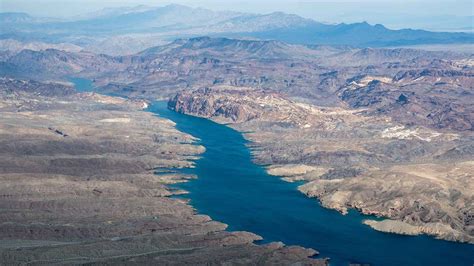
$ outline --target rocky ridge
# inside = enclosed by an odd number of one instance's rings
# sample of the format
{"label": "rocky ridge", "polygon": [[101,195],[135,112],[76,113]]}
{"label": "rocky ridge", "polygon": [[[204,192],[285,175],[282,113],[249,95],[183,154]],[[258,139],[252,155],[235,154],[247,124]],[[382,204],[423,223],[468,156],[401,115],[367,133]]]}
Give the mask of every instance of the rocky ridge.
{"label": "rocky ridge", "polygon": [[295,101],[310,103],[320,106],[358,108],[370,114],[388,116],[408,126],[417,125],[442,130],[472,131],[473,111],[470,102],[474,101],[473,86],[474,75],[471,55],[446,52],[431,52],[408,49],[383,49],[295,45],[274,41],[257,41],[220,38],[199,37],[177,40],[170,44],[151,48],[131,56],[114,57],[83,52],[75,53],[50,49],[45,51],[23,51],[13,55],[5,55],[0,73],[11,76],[25,76],[45,80],[64,80],[65,74],[92,78],[103,92],[119,94],[144,99],[162,99],[174,96],[178,90],[218,86],[248,87],[269,92],[278,92]]}

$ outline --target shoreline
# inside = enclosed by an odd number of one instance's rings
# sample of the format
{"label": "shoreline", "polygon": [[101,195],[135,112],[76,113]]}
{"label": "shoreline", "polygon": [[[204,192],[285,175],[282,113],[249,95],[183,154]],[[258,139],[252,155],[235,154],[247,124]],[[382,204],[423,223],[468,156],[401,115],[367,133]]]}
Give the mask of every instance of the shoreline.
{"label": "shoreline", "polygon": [[[225,223],[212,219],[209,215],[200,213],[200,211],[191,204],[191,200],[184,197],[190,192],[179,187],[180,184],[184,184],[199,178],[197,174],[188,174],[186,172],[196,167],[196,162],[201,159],[206,151],[206,147],[200,143],[200,139],[185,132],[180,131],[177,127],[177,123],[174,121],[153,110],[156,105],[161,103],[167,105],[167,101],[163,100],[157,100],[131,99],[125,96],[110,95],[97,93],[93,87],[93,82],[87,79],[81,78],[69,78],[69,81],[75,84],[86,87],[77,92],[88,94],[100,98],[104,98],[130,100],[137,103],[137,107],[141,108],[141,111],[164,120],[168,122],[177,131],[190,137],[189,140],[182,144],[190,145],[199,149],[194,154],[185,156],[188,163],[186,166],[172,168],[166,167],[160,169],[166,171],[162,175],[154,169],[153,175],[159,177],[163,182],[169,193],[166,197],[179,201],[193,209],[194,215],[203,217],[209,221],[221,224],[228,233],[243,237],[246,241],[252,245],[276,250],[282,250],[297,257],[301,260],[312,265],[327,265],[329,259],[323,258],[311,259],[320,253],[316,250],[299,246],[287,246],[281,242],[273,242],[265,244],[258,244],[254,242],[264,239],[257,234],[247,231],[239,231],[229,230],[229,226]],[[174,184],[179,188],[172,188]]]}
{"label": "shoreline", "polygon": [[383,214],[369,213],[364,209],[357,208],[354,206],[342,206],[337,204],[323,203],[317,195],[313,196],[307,194],[304,185],[313,181],[303,178],[304,175],[311,173],[315,180],[320,176],[330,170],[319,167],[309,166],[301,164],[294,164],[292,165],[270,165],[265,167],[268,174],[278,177],[287,182],[303,182],[303,184],[297,186],[297,190],[309,198],[315,198],[322,207],[338,211],[343,215],[347,215],[348,210],[352,209],[363,215],[368,217],[373,216],[380,220],[369,219],[371,218],[365,219],[361,222],[374,230],[386,233],[415,236],[425,235],[436,239],[465,244],[474,244],[474,239],[464,241],[456,239],[448,239],[439,237],[445,232],[449,232],[455,235],[459,234],[445,225],[440,223],[431,223],[424,225],[414,225],[398,220],[393,220]]}
{"label": "shoreline", "polygon": [[[301,253],[299,252],[305,251],[310,261],[307,262],[313,265],[329,265],[330,258],[319,257],[320,252],[315,249],[297,245],[287,245],[283,242],[279,241],[274,241],[266,243],[257,243],[265,239],[258,234],[251,232],[251,230],[237,231],[229,228],[229,225],[213,218],[193,205],[191,197],[189,196],[190,192],[179,185],[181,185],[192,182],[200,178],[195,174],[190,174],[194,178],[189,178],[181,179],[176,182],[169,184],[168,188],[174,189],[172,186],[176,185],[177,189],[181,193],[169,195],[169,197],[182,201],[193,209],[196,215],[208,217],[210,221],[215,221],[226,226],[224,230],[230,233],[247,236],[252,236],[252,244],[256,246],[276,248],[288,248],[292,252]],[[202,141],[197,137],[191,135],[193,138],[191,145],[195,145],[203,147],[203,152],[199,154],[196,158],[192,160],[193,164],[192,166],[178,169],[176,168],[172,170],[177,174],[184,171],[185,174],[195,168],[197,161],[201,159],[206,151],[206,147],[198,142]],[[146,111],[165,119],[167,119],[175,124],[176,130],[176,123],[170,119],[163,116],[158,111],[146,110]],[[151,107],[158,102],[167,103],[167,101],[154,101],[150,103],[150,107]],[[186,134],[190,134],[185,132],[184,132]]]}
{"label": "shoreline", "polygon": [[[369,239],[366,239],[366,244],[370,243],[372,239],[383,238],[389,238],[394,240],[400,244],[404,242],[404,238],[399,238],[402,234],[394,234],[383,232],[379,230],[375,230],[368,225],[363,223],[365,220],[369,219],[375,221],[382,221],[384,218],[377,217],[372,214],[364,214],[362,210],[357,210],[357,208],[349,208],[347,215],[342,215],[340,212],[325,206],[321,206],[318,199],[312,199],[312,197],[309,197],[297,189],[297,185],[305,181],[298,181],[298,178],[289,177],[293,180],[286,180],[280,181],[285,184],[289,184],[293,183],[290,189],[303,198],[311,202],[312,201],[311,205],[314,206],[314,211],[319,212],[318,209],[324,210],[323,213],[327,213],[329,217],[335,216],[339,217],[333,221],[336,223],[330,222],[328,224],[334,224],[334,228],[338,228],[336,225],[338,220],[342,221],[346,221],[353,226],[356,224],[358,224],[357,228],[363,227],[368,229],[363,230],[366,234]],[[426,245],[427,248],[431,248],[447,246],[451,247],[453,244],[458,245],[464,249],[468,250],[470,249],[469,244],[459,242],[455,242],[437,239],[431,236],[425,235],[420,235],[414,238],[408,238],[406,239],[408,246],[412,245],[416,243],[421,243],[416,247],[422,247]],[[255,158],[254,150],[253,147],[256,147],[254,141],[246,136],[245,132],[238,130],[239,128],[227,123],[225,124],[221,121],[210,118],[201,117],[190,114],[188,114],[192,117],[196,117],[200,119],[210,120],[212,123],[216,123],[229,128],[236,131],[243,137],[245,145],[251,155],[250,157]],[[331,265],[344,265],[343,261],[345,260],[341,261],[342,256],[336,255],[330,255],[327,249],[321,250],[321,246],[317,244],[318,242],[316,237],[315,242],[311,244],[304,244],[304,238],[300,239],[299,245],[305,246],[312,247],[320,251],[323,256],[330,257],[330,261]],[[326,172],[320,170],[328,170],[317,167],[300,167],[297,165],[292,167],[298,169],[297,173],[301,175],[310,170],[317,171]],[[252,159],[252,162],[263,170],[268,175],[268,167],[273,169],[279,167],[279,165],[258,164]],[[209,211],[205,211],[210,207],[205,206],[203,207],[202,202],[196,205],[196,202],[190,203],[198,210],[204,213],[209,213]],[[382,262],[375,260],[370,259],[364,260],[366,259],[358,260],[350,259],[346,262],[358,263],[367,262],[365,263],[372,262],[378,264]],[[232,217],[227,217],[228,221],[234,221],[234,229],[236,225],[239,226],[239,219],[232,220]],[[187,196],[185,197],[198,200],[201,198],[195,195]],[[405,259],[400,260],[400,264],[402,260],[404,265],[412,265]],[[417,257],[418,263],[425,261],[424,263],[431,260],[424,258],[426,260],[420,260]],[[411,252],[407,252],[408,256],[411,257],[415,255]],[[194,186],[194,190],[198,189],[199,190],[201,186],[192,185]],[[276,178],[276,180],[280,180],[286,178],[280,175],[281,178]],[[286,176],[287,178],[292,172],[287,171]],[[340,231],[340,235],[345,235],[344,230]],[[260,235],[257,230],[249,230],[255,232]],[[276,176],[270,174],[271,178],[275,178]],[[405,252],[401,249],[396,252]],[[311,216],[311,213],[307,212],[305,213]],[[284,208],[286,207],[278,207],[278,209]],[[397,261],[399,259],[393,259],[393,261]],[[282,194],[276,194],[275,197]],[[267,196],[261,196],[267,199]],[[314,205],[312,204],[317,204],[321,207]],[[286,169],[278,169],[280,170],[288,170]],[[390,247],[390,239],[388,243]],[[264,234],[264,239],[267,239]],[[301,216],[295,216],[296,218]],[[287,242],[284,239],[283,242]],[[412,249],[416,251],[416,248]],[[413,265],[417,265],[415,262]],[[272,201],[270,198],[268,200]],[[328,247],[333,247],[332,245]],[[451,257],[451,262],[453,261]],[[257,185],[258,181],[255,185]],[[282,172],[278,173],[281,174]]]}
{"label": "shoreline", "polygon": [[[460,236],[459,233],[442,224],[430,224],[426,226],[422,225],[414,225],[398,220],[391,220],[390,217],[380,213],[374,213],[362,208],[355,206],[348,206],[344,203],[338,203],[338,200],[328,202],[324,201],[317,195],[311,195],[304,188],[304,186],[318,179],[318,177],[328,172],[332,168],[325,168],[321,167],[309,166],[303,164],[281,165],[261,165],[254,161],[257,164],[265,168],[268,174],[278,177],[286,182],[300,181],[305,182],[296,189],[306,197],[311,198],[316,198],[320,205],[327,209],[338,211],[342,215],[346,215],[349,209],[353,209],[362,215],[369,216],[375,215],[375,217],[387,220],[379,225],[376,220],[367,219],[368,223],[361,222],[376,231],[401,235],[409,235],[426,236],[441,240],[463,244],[474,244],[474,239],[453,239],[449,237],[441,237],[448,233]],[[227,126],[241,133],[247,142],[247,146],[251,153],[253,158],[255,158],[255,147],[262,147],[248,136],[249,133],[241,130],[227,119],[216,117],[208,117],[192,114],[186,114],[192,116],[210,120],[224,126]],[[310,172],[318,174],[309,180],[302,177]],[[279,168],[281,172],[275,173],[275,169]],[[411,232],[418,232],[415,234]],[[296,170],[290,168],[296,168]]]}

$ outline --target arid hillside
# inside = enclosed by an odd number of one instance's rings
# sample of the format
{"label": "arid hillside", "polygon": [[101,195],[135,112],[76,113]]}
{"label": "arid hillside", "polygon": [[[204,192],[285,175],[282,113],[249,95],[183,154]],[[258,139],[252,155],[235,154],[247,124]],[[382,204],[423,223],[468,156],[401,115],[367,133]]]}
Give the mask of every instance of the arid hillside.
{"label": "arid hillside", "polygon": [[34,79],[67,81],[68,76],[81,76],[93,79],[102,92],[112,93],[140,99],[166,99],[175,95],[178,91],[223,85],[254,88],[268,92],[277,92],[292,100],[330,107],[348,107],[363,110],[369,114],[388,116],[406,125],[422,125],[436,129],[473,130],[473,89],[474,72],[472,55],[447,52],[432,52],[408,49],[383,49],[294,45],[276,41],[256,41],[219,38],[200,37],[189,39],[181,39],[169,44],[148,49],[135,55],[114,57],[84,52],[68,52],[51,49],[43,51],[24,50],[18,53],[5,55],[0,73],[11,76],[26,76]]}

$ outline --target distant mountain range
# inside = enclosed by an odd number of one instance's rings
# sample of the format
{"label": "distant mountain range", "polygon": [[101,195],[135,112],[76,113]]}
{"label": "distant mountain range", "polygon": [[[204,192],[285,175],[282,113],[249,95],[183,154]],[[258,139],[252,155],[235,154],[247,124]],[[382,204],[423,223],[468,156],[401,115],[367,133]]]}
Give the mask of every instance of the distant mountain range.
{"label": "distant mountain range", "polygon": [[36,18],[24,13],[0,13],[0,39],[12,39],[25,42],[38,41],[49,43],[69,43],[80,46],[92,51],[114,54],[134,53],[149,47],[179,38],[203,36],[262,39],[278,40],[296,44],[339,45],[347,45],[357,47],[379,47],[426,44],[474,43],[474,33],[453,33],[406,29],[400,30],[391,30],[379,24],[371,25],[365,22],[349,24],[325,24],[295,15],[278,12],[267,14],[257,14],[223,11],[216,11],[200,8],[195,8],[179,5],[168,5],[163,7],[154,7],[140,6],[128,8],[110,8],[80,17],[64,20]]}

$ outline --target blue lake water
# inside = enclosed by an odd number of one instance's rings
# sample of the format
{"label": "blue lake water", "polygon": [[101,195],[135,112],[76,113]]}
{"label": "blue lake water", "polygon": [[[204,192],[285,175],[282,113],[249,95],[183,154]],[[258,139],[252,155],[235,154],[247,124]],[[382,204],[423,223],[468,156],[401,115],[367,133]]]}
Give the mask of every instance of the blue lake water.
{"label": "blue lake water", "polygon": [[75,77],[71,77],[70,79],[69,77],[69,81],[73,83],[76,91],[81,92],[91,92],[95,91],[95,89],[92,81],[88,79]]}
{"label": "blue lake water", "polygon": [[[264,242],[281,241],[288,245],[299,245],[316,249],[320,252],[320,257],[330,257],[330,265],[347,265],[351,263],[369,263],[373,265],[463,265],[470,266],[474,265],[474,245],[457,243],[439,240],[426,236],[405,236],[378,232],[363,224],[362,220],[373,217],[365,216],[353,211],[344,216],[335,211],[322,208],[317,200],[308,198],[296,190],[298,184],[282,181],[277,177],[268,175],[262,167],[253,163],[251,154],[246,141],[240,133],[226,126],[204,119],[181,114],[168,110],[165,102],[155,102],[147,110],[176,122],[178,130],[188,133],[200,139],[199,143],[205,147],[206,151],[196,163],[196,168],[179,171],[196,174],[199,178],[186,183],[179,184],[178,187],[191,192],[184,197],[191,198],[191,203],[200,213],[209,215],[215,220],[229,224],[229,230],[249,231],[264,237]],[[82,91],[90,91],[93,84],[71,80]]]}

